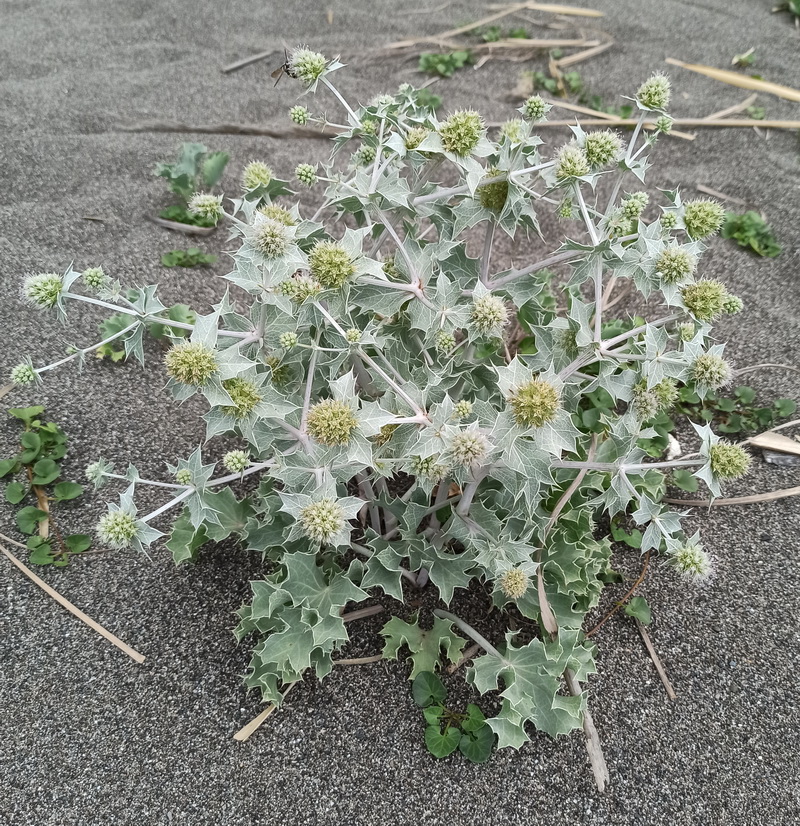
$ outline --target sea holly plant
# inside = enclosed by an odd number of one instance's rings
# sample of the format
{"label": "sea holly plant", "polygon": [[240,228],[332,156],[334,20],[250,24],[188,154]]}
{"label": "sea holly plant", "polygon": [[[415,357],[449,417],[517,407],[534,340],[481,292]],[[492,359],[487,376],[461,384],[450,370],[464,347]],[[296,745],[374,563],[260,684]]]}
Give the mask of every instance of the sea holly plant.
{"label": "sea holly plant", "polygon": [[83,493],[83,485],[62,479],[61,462],[67,453],[67,438],[64,432],[56,423],[43,421],[44,407],[36,405],[24,408],[12,408],[7,413],[22,424],[24,429],[20,436],[20,450],[12,457],[0,460],[0,476],[5,482],[4,497],[7,502],[17,507],[16,524],[19,531],[27,537],[26,543],[30,553],[29,560],[32,564],[62,567],[68,564],[72,556],[84,552],[91,546],[92,538],[86,534],[63,534],[56,522],[54,511],[55,505],[79,498]]}
{"label": "sea holly plant", "polygon": [[[106,544],[146,549],[163,534],[177,563],[197,559],[200,547],[233,536],[264,557],[270,572],[252,584],[253,600],[240,609],[237,636],[256,644],[245,682],[272,703],[309,671],[324,679],[349,636],[341,616],[346,607],[374,596],[413,601],[420,587],[437,588],[439,606],[407,621],[394,618],[383,628],[388,659],[408,649],[414,674],[437,671],[469,642],[482,650],[465,673],[478,694],[498,692],[501,711],[485,722],[501,747],[522,747],[534,727],[554,737],[590,725],[584,684],[595,670],[596,651],[582,627],[612,573],[610,538],[598,526],[627,513],[641,532],[640,551],[662,553],[686,576],[706,576],[702,545],[682,534],[681,516],[661,504],[666,472],[690,471],[717,496],[722,484],[748,470],[746,451],[700,426],[698,452],[672,460],[653,459],[640,445],[656,433],[647,423],[675,401],[677,388],[690,381],[699,398],[719,390],[733,375],[722,346],[711,339],[711,322],[742,307],[721,282],[704,275],[699,261],[725,216],[719,204],[669,191],[656,198],[642,191],[653,145],[668,129],[669,80],[658,74],[643,83],[632,100],[640,115],[626,143],[611,130],[585,131],[576,125],[567,144],[546,148],[536,129],[550,107],[534,96],[494,135],[471,109],[436,117],[408,85],[361,105],[349,103],[330,79],[341,64],[303,47],[290,53],[287,71],[308,92],[330,93],[342,112],[329,164],[298,164],[294,188],[318,186],[322,203],[308,212],[270,175],[243,176],[243,192],[228,202],[198,194],[193,210],[225,219],[235,242],[227,291],[211,312],[164,327],[173,344],[164,359],[169,389],[179,401],[198,394],[206,400],[207,443],[169,465],[166,479],[142,479],[134,466],[118,475],[104,458],[89,469],[95,483],[128,484],[101,522],[99,535]],[[88,295],[71,268],[64,274],[31,275],[22,287],[30,303],[64,317],[71,303],[87,302],[124,315],[129,324],[112,336],[143,361],[142,330],[165,313],[155,287]],[[616,284],[626,278],[655,310],[651,318],[623,328],[604,309]],[[486,614],[488,608],[513,622],[508,631],[478,630],[462,617]],[[137,491],[145,484],[164,489],[165,503],[147,514],[136,511]],[[517,237],[528,251],[514,266],[498,256],[495,240]],[[543,239],[540,215],[561,217],[565,241]],[[22,385],[48,370],[27,360],[12,371]],[[584,417],[586,397],[603,392],[606,403],[598,416]],[[217,460],[216,437],[225,435],[240,444]],[[599,783],[604,774],[597,742],[589,741]],[[305,107],[295,107],[296,121],[313,117]],[[525,330],[526,347],[517,348],[516,328]],[[481,610],[464,612],[477,599]]]}

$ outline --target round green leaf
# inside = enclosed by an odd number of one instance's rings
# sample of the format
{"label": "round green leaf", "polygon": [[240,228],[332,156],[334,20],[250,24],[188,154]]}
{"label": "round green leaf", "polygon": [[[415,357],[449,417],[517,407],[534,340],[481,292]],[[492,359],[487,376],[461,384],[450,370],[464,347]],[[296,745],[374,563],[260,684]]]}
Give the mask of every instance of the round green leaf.
{"label": "round green leaf", "polygon": [[491,755],[495,740],[495,735],[491,728],[485,723],[475,731],[464,733],[461,737],[459,743],[459,749],[464,756],[473,763],[483,763],[487,761]]}
{"label": "round green leaf", "polygon": [[698,480],[690,471],[683,469],[676,469],[672,474],[674,484],[681,489],[688,492],[695,492],[698,488]]}
{"label": "round green leaf", "polygon": [[643,625],[649,625],[652,619],[650,608],[646,600],[642,597],[633,597],[625,607],[625,614],[640,620]]}
{"label": "round green leaf", "polygon": [[76,534],[65,537],[64,543],[71,553],[80,553],[86,550],[91,546],[92,540],[91,535]]}
{"label": "round green leaf", "polygon": [[53,491],[55,498],[60,501],[75,499],[83,493],[83,487],[79,484],[72,482],[60,482],[55,485]]}
{"label": "round green leaf", "polygon": [[412,684],[412,696],[415,703],[423,708],[433,704],[440,704],[446,699],[446,690],[440,679],[434,673],[425,671],[419,674],[414,680]]}
{"label": "round green leaf", "polygon": [[445,710],[443,706],[437,704],[428,706],[423,709],[423,715],[426,721],[429,726],[440,726],[441,718]]}
{"label": "round green leaf", "polygon": [[28,490],[26,486],[19,482],[12,482],[7,485],[5,492],[5,496],[7,501],[12,504],[17,504],[23,500],[27,494]]}
{"label": "round green leaf", "polygon": [[55,560],[50,543],[42,542],[33,549],[32,550],[29,557],[29,563],[37,565],[45,565],[52,564]]}
{"label": "round green leaf", "polygon": [[19,530],[25,534],[33,534],[37,529],[38,523],[49,515],[44,511],[32,506],[28,506],[21,509],[17,512],[16,519]]}
{"label": "round green leaf", "polygon": [[19,439],[24,449],[19,458],[19,461],[24,464],[29,464],[35,460],[36,456],[40,453],[42,446],[42,441],[39,435],[33,432],[24,432]]}
{"label": "round green leaf", "polygon": [[40,459],[33,467],[33,471],[34,475],[32,479],[32,484],[41,486],[49,484],[59,476],[61,471],[59,465],[51,459]]}
{"label": "round green leaf", "polygon": [[0,460],[0,478],[4,477],[13,471],[14,471],[17,466],[17,459],[8,459],[6,460]]}
{"label": "round green leaf", "polygon": [[452,727],[448,728],[443,734],[438,726],[428,726],[425,731],[425,744],[430,753],[435,757],[441,759],[453,753],[459,746],[461,735],[459,729]]}
{"label": "round green leaf", "polygon": [[486,719],[481,709],[476,705],[471,703],[467,707],[467,713],[465,718],[461,724],[461,728],[466,732],[475,732],[485,725]]}

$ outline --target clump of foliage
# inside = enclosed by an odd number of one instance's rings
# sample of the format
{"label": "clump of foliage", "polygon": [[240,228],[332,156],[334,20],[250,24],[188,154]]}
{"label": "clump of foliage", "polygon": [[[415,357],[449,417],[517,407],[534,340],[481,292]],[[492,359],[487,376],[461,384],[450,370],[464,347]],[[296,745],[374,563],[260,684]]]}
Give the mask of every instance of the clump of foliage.
{"label": "clump of foliage", "polygon": [[770,406],[756,405],[757,393],[752,387],[742,385],[735,388],[732,396],[708,392],[701,397],[690,383],[679,390],[676,411],[693,419],[712,423],[717,431],[730,434],[752,434],[772,428],[783,419],[789,418],[795,413],[797,406],[794,400],[787,398],[776,398]]}
{"label": "clump of foliage", "polygon": [[[438,591],[439,608],[383,627],[387,658],[408,649],[415,671],[436,672],[471,640],[483,649],[466,673],[477,694],[500,692],[500,711],[485,722],[500,747],[521,747],[532,726],[554,737],[582,727],[588,710],[581,686],[595,670],[596,651],[582,627],[612,573],[608,519],[628,514],[642,534],[640,550],[661,553],[686,577],[703,578],[702,545],[682,532],[681,517],[661,502],[667,472],[686,469],[718,496],[721,482],[746,472],[749,456],[698,423],[699,450],[678,460],[651,460],[640,444],[656,433],[647,423],[674,402],[677,388],[691,381],[699,397],[719,390],[732,376],[721,344],[711,343],[711,323],[742,305],[720,282],[700,275],[702,254],[724,219],[720,205],[667,191],[657,208],[640,189],[669,104],[670,82],[659,74],[644,82],[635,96],[640,117],[627,142],[608,130],[586,133],[577,125],[568,144],[546,148],[536,129],[550,107],[533,96],[492,140],[477,111],[455,111],[440,120],[408,85],[354,108],[330,80],[342,64],[301,48],[289,58],[289,72],[307,91],[328,90],[344,110],[329,164],[299,164],[295,187],[321,185],[325,194],[317,211],[304,215],[284,184],[262,174],[243,176],[244,191],[227,206],[206,199],[203,209],[226,219],[237,242],[226,293],[210,313],[198,314],[187,339],[163,325],[173,345],[164,358],[169,388],[177,400],[203,396],[208,443],[170,466],[171,481],[145,479],[130,467],[127,487],[98,526],[103,543],[145,549],[164,535],[176,562],[196,560],[200,546],[234,536],[269,563],[270,573],[252,583],[253,600],[240,609],[236,636],[256,643],[245,682],[273,703],[309,670],[324,679],[348,636],[341,612],[375,594],[410,602],[427,582]],[[118,292],[88,297],[71,270],[28,278],[23,290],[31,303],[64,317],[69,303],[87,301],[124,314],[131,325],[117,334],[128,353],[143,362],[142,332],[167,310],[149,286],[126,302]],[[530,253],[519,266],[498,265],[494,242],[500,237],[541,240],[540,215],[562,216],[567,236],[547,255]],[[628,279],[658,312],[625,330],[609,329],[604,303],[617,279]],[[525,623],[525,634],[481,632],[454,612],[468,598],[491,603],[499,616]],[[142,485],[156,485],[169,496],[155,511],[140,514],[135,501]],[[86,471],[97,484],[117,477],[103,458]],[[586,420],[584,399],[606,393],[603,413]],[[571,270],[554,303],[551,267]],[[212,460],[219,436],[238,439],[239,447]],[[479,235],[481,255],[468,255],[466,237]],[[314,119],[305,107],[292,108],[294,122]],[[237,486],[245,476],[260,480],[247,494]],[[441,713],[438,735],[456,741]],[[525,327],[525,350],[515,348],[517,326]]]}
{"label": "clump of foliage", "polygon": [[203,144],[186,142],[181,147],[177,161],[173,163],[158,163],[154,174],[167,180],[171,192],[179,198],[179,203],[166,208],[159,213],[159,217],[169,220],[201,227],[214,227],[217,219],[213,216],[201,214],[188,208],[196,194],[210,192],[219,181],[229,160],[229,155],[223,151],[210,152]]}
{"label": "clump of foliage", "polygon": [[216,262],[217,256],[204,253],[200,248],[190,248],[186,250],[172,250],[162,255],[161,262],[163,266],[170,268],[175,267],[190,268],[200,266],[209,266]]}
{"label": "clump of foliage", "polygon": [[426,726],[424,737],[426,747],[433,756],[440,759],[448,756],[457,750],[472,763],[483,763],[489,759],[494,746],[495,734],[489,726],[483,713],[477,705],[472,703],[468,704],[465,713],[456,712],[444,705],[447,697],[446,687],[434,673],[426,671],[418,674],[412,684],[412,695],[416,704],[422,708]]}
{"label": "clump of foliage", "polygon": [[16,524],[20,532],[28,537],[26,544],[30,552],[30,564],[41,565],[67,566],[72,556],[86,551],[91,545],[91,536],[84,534],[62,534],[55,520],[54,509],[57,504],[77,499],[83,492],[83,486],[74,482],[60,480],[62,476],[61,463],[67,453],[67,436],[56,423],[43,421],[44,406],[9,409],[8,414],[22,423],[24,429],[20,437],[20,451],[13,457],[0,460],[0,478],[8,479],[4,492],[6,501],[19,507],[16,513]]}
{"label": "clump of foliage", "polygon": [[418,67],[421,72],[435,76],[450,77],[459,69],[463,68],[472,62],[472,53],[468,50],[456,50],[445,53],[424,53],[420,55]]}
{"label": "clump of foliage", "polygon": [[731,212],[726,213],[725,222],[722,228],[722,237],[735,240],[741,246],[749,249],[763,257],[776,257],[781,253],[782,249],[775,237],[772,229],[758,212],[750,210],[742,214],[738,214]]}
{"label": "clump of foliage", "polygon": [[480,32],[481,39],[485,42],[498,42],[504,39],[528,39],[529,35],[528,30],[523,27],[515,27],[506,30],[497,25],[492,25],[487,27]]}

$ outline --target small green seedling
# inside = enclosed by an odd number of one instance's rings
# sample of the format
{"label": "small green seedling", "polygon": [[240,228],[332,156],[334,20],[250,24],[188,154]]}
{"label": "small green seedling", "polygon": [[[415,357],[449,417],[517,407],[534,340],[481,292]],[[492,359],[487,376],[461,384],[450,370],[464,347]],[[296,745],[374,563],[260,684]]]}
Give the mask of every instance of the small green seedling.
{"label": "small green seedling", "polygon": [[773,258],[779,255],[782,250],[773,233],[772,229],[758,212],[750,210],[740,215],[730,212],[726,213],[726,219],[721,231],[722,237],[734,240],[741,246],[750,249],[760,256]]}
{"label": "small green seedling", "polygon": [[59,480],[62,474],[60,464],[67,452],[67,436],[54,422],[42,422],[43,406],[11,409],[7,412],[25,426],[20,438],[20,450],[14,457],[0,460],[0,478],[8,479],[4,492],[6,501],[19,507],[16,514],[16,523],[20,532],[28,537],[26,545],[30,551],[29,562],[36,565],[52,565],[63,567],[69,563],[71,556],[85,552],[91,545],[91,536],[83,534],[62,535],[53,517],[53,505],[80,498],[84,488],[77,483]]}
{"label": "small green seedling", "polygon": [[755,49],[752,47],[744,53],[735,55],[732,60],[732,65],[742,68],[748,68],[753,66],[756,60]]}
{"label": "small green seedling", "polygon": [[471,702],[464,713],[455,712],[445,706],[446,690],[438,676],[431,672],[422,672],[412,682],[412,695],[415,703],[421,707],[427,725],[424,738],[427,749],[435,757],[439,759],[446,757],[458,750],[472,763],[483,763],[489,760],[495,742],[495,736],[480,708]]}
{"label": "small green seedling", "polygon": [[466,50],[459,50],[446,53],[424,53],[420,55],[418,67],[420,71],[431,75],[445,77],[452,77],[455,71],[464,67],[472,62],[472,56],[470,51]]}
{"label": "small green seedling", "polygon": [[155,170],[155,175],[167,179],[171,191],[180,198],[180,203],[170,206],[158,214],[161,218],[194,226],[209,227],[215,226],[217,219],[206,215],[198,215],[189,211],[188,204],[196,193],[210,192],[219,181],[229,160],[229,154],[221,151],[211,152],[202,144],[187,142],[182,144],[178,160],[174,163],[158,163]]}
{"label": "small green seedling", "polygon": [[191,248],[187,250],[173,250],[162,255],[161,261],[162,265],[169,268],[176,267],[190,268],[198,266],[208,266],[217,262],[217,256],[204,253],[198,248]]}

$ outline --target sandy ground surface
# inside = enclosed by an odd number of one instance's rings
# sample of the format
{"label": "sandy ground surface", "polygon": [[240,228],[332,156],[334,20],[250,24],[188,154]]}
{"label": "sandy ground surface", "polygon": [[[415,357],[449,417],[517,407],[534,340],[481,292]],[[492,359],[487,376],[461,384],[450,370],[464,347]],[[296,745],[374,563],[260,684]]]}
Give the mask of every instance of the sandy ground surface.
{"label": "sandy ground surface", "polygon": [[[701,824],[780,826],[800,822],[797,675],[800,657],[796,620],[800,606],[797,550],[800,509],[795,498],[744,508],[719,509],[694,519],[717,558],[717,576],[706,588],[689,593],[660,567],[643,590],[655,610],[652,634],[679,697],[669,702],[632,624],[617,616],[598,633],[600,674],[591,682],[591,703],[611,771],[611,788],[601,797],[593,787],[581,735],[552,742],[538,735],[518,753],[503,751],[484,767],[432,759],[423,748],[421,717],[412,706],[404,664],[339,669],[321,685],[308,683],[246,745],[233,742],[232,734],[261,710],[240,684],[249,651],[233,642],[233,614],[260,568],[258,561],[229,544],[204,552],[197,567],[175,569],[164,550],[156,550],[152,564],[131,554],[98,555],[41,575],[148,658],[140,667],[70,617],[0,559],[0,823],[21,826],[125,824],[515,824]],[[268,76],[284,43],[304,41],[353,63],[338,79],[345,93],[361,100],[415,78],[412,61],[366,62],[365,50],[401,36],[432,32],[481,16],[483,3],[459,2],[428,14],[439,2],[223,2],[6,0],[3,5],[0,125],[0,255],[0,348],[4,372],[25,351],[44,364],[72,341],[91,342],[97,314],[74,312],[70,333],[26,306],[19,299],[19,281],[26,272],[96,264],[130,283],[160,283],[163,298],[207,308],[222,286],[208,272],[164,270],[157,261],[177,240],[143,219],[166,201],[162,185],[148,171],[189,136],[116,132],[115,124],[146,118],[281,123],[296,91],[287,81],[274,90]],[[728,192],[765,211],[786,249],[774,262],[757,259],[720,240],[705,260],[708,274],[724,278],[747,302],[746,314],[719,329],[738,365],[797,361],[800,343],[798,142],[796,134],[704,131],[694,143],[663,141],[649,185],[693,191],[697,182]],[[800,88],[799,32],[769,10],[773,0],[596,0],[618,45],[581,69],[592,90],[608,98],[630,92],[668,56],[727,67],[733,54],[757,46],[759,72]],[[176,408],[165,393],[157,348],[150,346],[151,366],[97,364],[52,375],[40,391],[5,398],[12,405],[42,401],[73,438],[68,468],[74,476],[99,453],[138,464],[144,476],[162,474],[164,461],[188,454],[202,436],[193,405]],[[516,82],[520,65],[493,63],[437,85],[449,106],[472,104],[497,121],[513,111],[504,97]],[[321,141],[209,136],[207,145],[231,151],[227,190],[247,159],[263,158],[283,172],[326,151]],[[702,115],[740,100],[744,93],[675,69],[675,115]],[[798,473],[758,462],[754,473],[731,494],[800,485]],[[766,397],[800,394],[792,374],[772,371],[751,381]],[[353,657],[378,651],[380,619],[361,623],[348,650]],[[271,46],[276,57],[225,77],[219,66]],[[104,507],[101,495],[65,517],[75,528],[92,524]],[[797,106],[768,97],[768,116],[797,118]],[[0,446],[10,450],[15,430],[0,420]],[[618,565],[634,574],[639,560],[621,552]],[[199,245],[219,252],[221,235]]]}

